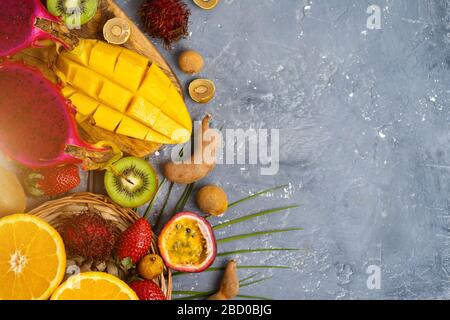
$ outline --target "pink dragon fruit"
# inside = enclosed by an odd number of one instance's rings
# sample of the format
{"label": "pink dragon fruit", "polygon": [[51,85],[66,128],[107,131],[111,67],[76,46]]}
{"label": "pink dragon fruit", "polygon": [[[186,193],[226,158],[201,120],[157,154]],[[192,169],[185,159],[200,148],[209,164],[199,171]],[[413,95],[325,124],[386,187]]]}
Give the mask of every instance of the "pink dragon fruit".
{"label": "pink dragon fruit", "polygon": [[50,39],[59,42],[69,49],[76,45],[78,40],[75,36],[71,35],[66,27],[58,19],[47,12],[45,8],[39,0],[0,0],[0,57],[8,56],[18,52],[21,50],[30,46],[39,46],[39,41]]}
{"label": "pink dragon fruit", "polygon": [[45,78],[39,70],[24,65],[20,63],[6,61],[0,64],[0,150],[12,159],[29,168],[46,168],[68,163],[83,163],[87,169],[95,169],[100,168],[102,163],[109,163],[118,153],[113,148],[98,148],[85,143],[79,136],[74,116],[75,110],[67,100],[60,94],[60,88]]}

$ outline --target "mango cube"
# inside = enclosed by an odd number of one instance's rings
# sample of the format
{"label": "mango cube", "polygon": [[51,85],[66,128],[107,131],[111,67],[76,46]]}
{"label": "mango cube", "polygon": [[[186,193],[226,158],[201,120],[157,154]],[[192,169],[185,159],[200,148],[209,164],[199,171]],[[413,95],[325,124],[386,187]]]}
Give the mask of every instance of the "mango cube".
{"label": "mango cube", "polygon": [[140,122],[148,126],[153,127],[160,116],[162,114],[160,110],[144,99],[138,96],[132,102],[127,113],[131,117]]}
{"label": "mango cube", "polygon": [[146,71],[148,67],[149,62],[147,58],[129,50],[124,50],[120,55],[117,62],[114,72],[114,81],[128,89],[134,92],[138,90]]}
{"label": "mango cube", "polygon": [[76,88],[75,90],[72,86],[68,85],[66,85],[61,91],[62,95],[66,98],[68,98],[76,92]]}
{"label": "mango cube", "polygon": [[71,82],[73,79],[79,68],[81,68],[79,65],[71,60],[64,56],[60,56],[57,61],[56,65],[59,72],[63,77],[61,80],[64,82]]}
{"label": "mango cube", "polygon": [[123,117],[123,114],[119,112],[104,105],[100,105],[95,113],[94,112],[93,118],[95,121],[96,126],[100,127],[107,130],[114,132],[117,127],[121,121]]}
{"label": "mango cube", "polygon": [[72,103],[76,108],[78,113],[82,115],[87,116],[91,115],[97,108],[100,104],[98,101],[82,93],[78,92],[69,97]]}
{"label": "mango cube", "polygon": [[149,129],[149,130],[146,137],[145,136],[145,140],[156,143],[165,144],[169,144],[173,142],[167,137],[157,132],[152,129]]}
{"label": "mango cube", "polygon": [[76,72],[74,76],[73,80],[71,84],[75,87],[81,90],[89,95],[94,98],[97,97],[103,82],[103,79],[97,74],[91,70],[84,67],[79,67]]}
{"label": "mango cube", "polygon": [[92,48],[90,56],[89,65],[92,69],[109,78],[113,78],[114,71],[118,57],[122,51],[122,48],[118,46],[112,46],[100,41],[95,44],[96,45]]}
{"label": "mango cube", "polygon": [[161,114],[152,128],[162,134],[168,137],[175,142],[188,141],[190,137],[190,132],[186,129],[181,127],[174,121],[164,114]]}
{"label": "mango cube", "polygon": [[116,131],[116,133],[143,140],[144,140],[147,135],[149,128],[142,124],[138,122],[137,121],[125,116],[119,125]]}
{"label": "mango cube", "polygon": [[98,97],[100,101],[108,105],[113,107],[124,114],[132,98],[132,93],[120,86],[110,81],[105,81]]}
{"label": "mango cube", "polygon": [[157,107],[161,107],[167,99],[170,87],[171,84],[167,85],[167,83],[161,81],[156,73],[149,71],[152,69],[149,69],[139,90],[138,93],[152,104]]}
{"label": "mango cube", "polygon": [[80,42],[80,45],[75,48],[70,53],[65,51],[61,53],[61,56],[67,57],[68,58],[75,62],[79,63],[85,66],[89,65],[89,61],[92,49],[97,42],[97,40],[86,39],[86,40]]}
{"label": "mango cube", "polygon": [[158,81],[161,82],[162,86],[167,87],[171,85],[172,85],[172,83],[165,73],[154,63],[150,66],[148,72],[151,73],[158,78]]}
{"label": "mango cube", "polygon": [[169,90],[168,98],[161,107],[161,111],[165,114],[190,131],[192,131],[192,122],[189,114],[186,108],[181,108],[184,102],[177,89],[172,85]]}

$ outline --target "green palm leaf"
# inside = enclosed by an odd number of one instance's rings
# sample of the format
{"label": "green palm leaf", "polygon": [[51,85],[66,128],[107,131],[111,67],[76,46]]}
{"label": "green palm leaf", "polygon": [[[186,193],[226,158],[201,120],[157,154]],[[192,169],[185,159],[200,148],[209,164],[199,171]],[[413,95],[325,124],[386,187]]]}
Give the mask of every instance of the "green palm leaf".
{"label": "green palm leaf", "polygon": [[294,205],[290,206],[283,207],[267,210],[262,211],[252,214],[251,214],[238,218],[216,225],[212,228],[215,230],[221,229],[231,225],[239,223],[252,219],[262,216],[271,214],[290,209],[300,207],[297,205]]}
{"label": "green palm leaf", "polygon": [[272,300],[272,299],[260,296],[246,295],[237,295],[237,297],[246,299],[257,300]]}
{"label": "green palm leaf", "polygon": [[187,184],[183,192],[175,206],[173,212],[173,214],[175,214],[182,211],[184,208],[192,193],[195,183]]}
{"label": "green palm leaf", "polygon": [[159,212],[154,225],[154,229],[157,230],[162,216],[168,203],[174,184],[172,181],[169,186],[169,189],[165,199],[163,203],[163,205],[160,211]]}
{"label": "green palm leaf", "polygon": [[160,192],[166,181],[167,181],[165,176],[159,185],[156,193],[153,198],[148,205],[144,213],[143,217],[147,219],[149,218],[149,215],[152,208]]}
{"label": "green palm leaf", "polygon": [[289,186],[289,184],[284,184],[286,185],[282,185],[274,187],[258,192],[254,194],[241,199],[231,203],[228,206],[229,208],[237,205],[243,202],[253,199],[257,197],[268,193],[274,191],[284,188]]}
{"label": "green palm leaf", "polygon": [[[290,267],[288,266],[284,266],[268,265],[270,266],[262,265],[247,265],[243,266],[237,266],[237,269],[290,269]],[[211,267],[207,269],[202,272],[209,272],[222,271],[226,268],[224,267]],[[174,277],[184,275],[191,275],[192,273],[175,272],[171,275]]]}
{"label": "green palm leaf", "polygon": [[263,235],[271,234],[288,232],[293,231],[299,231],[304,229],[302,228],[289,228],[285,229],[277,229],[273,230],[261,231],[251,233],[232,236],[225,238],[219,239],[215,242],[220,243],[226,243],[238,240],[255,237]]}
{"label": "green palm leaf", "polygon": [[255,249],[246,249],[223,252],[218,253],[217,256],[227,256],[239,254],[253,253],[264,252],[283,251],[298,251],[303,250],[305,249],[289,248],[259,248]]}

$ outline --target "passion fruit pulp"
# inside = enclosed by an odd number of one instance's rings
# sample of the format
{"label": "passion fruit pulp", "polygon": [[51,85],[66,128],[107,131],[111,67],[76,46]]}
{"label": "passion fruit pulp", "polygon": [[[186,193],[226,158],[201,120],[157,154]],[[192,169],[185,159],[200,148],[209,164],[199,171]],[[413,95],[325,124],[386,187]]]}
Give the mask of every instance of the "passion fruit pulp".
{"label": "passion fruit pulp", "polygon": [[165,226],[158,237],[158,245],[161,256],[169,268],[177,271],[194,273],[201,272],[208,268],[214,261],[217,253],[216,240],[211,226],[208,221],[196,214],[191,212],[180,212],[173,217]]}

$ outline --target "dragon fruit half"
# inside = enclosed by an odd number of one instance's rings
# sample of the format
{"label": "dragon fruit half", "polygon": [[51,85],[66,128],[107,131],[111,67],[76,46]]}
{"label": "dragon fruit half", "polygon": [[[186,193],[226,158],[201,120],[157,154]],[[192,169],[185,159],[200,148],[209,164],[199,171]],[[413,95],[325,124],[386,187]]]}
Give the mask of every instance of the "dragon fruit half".
{"label": "dragon fruit half", "polygon": [[39,41],[50,39],[58,42],[69,49],[75,46],[78,42],[77,36],[71,35],[68,29],[55,17],[48,13],[45,8],[39,0],[0,0],[0,57],[8,56],[18,52],[21,50],[30,46],[39,46]]}
{"label": "dragon fruit half", "polygon": [[0,64],[0,150],[12,159],[29,168],[41,168],[52,167],[67,163],[83,163],[87,169],[97,169],[117,156],[119,152],[113,148],[98,148],[85,143],[79,136],[74,116],[75,110],[65,98],[60,94],[60,88],[45,78],[40,71],[20,63],[6,61]]}

